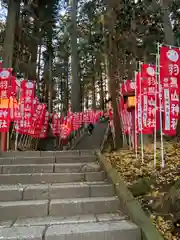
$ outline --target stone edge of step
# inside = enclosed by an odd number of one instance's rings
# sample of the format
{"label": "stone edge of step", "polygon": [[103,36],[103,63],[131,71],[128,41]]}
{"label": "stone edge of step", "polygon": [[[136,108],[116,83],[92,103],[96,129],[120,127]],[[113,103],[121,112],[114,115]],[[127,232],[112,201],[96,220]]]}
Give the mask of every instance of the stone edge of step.
{"label": "stone edge of step", "polygon": [[[35,185],[31,184],[32,185],[8,185],[0,186],[0,202],[5,201],[11,201],[32,200],[59,199],[70,197],[72,194],[72,197],[76,196],[77,197],[82,197],[83,195],[86,197],[99,197],[103,195],[104,196],[113,196],[115,193],[114,188],[112,184],[103,182],[98,183],[98,182],[94,183],[88,182],[76,182],[78,183],[54,184],[39,184]],[[69,189],[69,194],[68,192]]]}
{"label": "stone edge of step", "polygon": [[121,178],[118,172],[115,168],[113,168],[110,162],[99,152],[96,153],[96,154],[102,167],[102,168],[106,173],[108,178],[114,186],[118,197],[124,212],[128,215],[133,222],[141,229],[143,237],[143,239],[148,240],[162,240],[164,239],[160,232],[155,227],[150,219],[144,211],[141,206],[139,202],[135,199],[125,183]]}
{"label": "stone edge of step", "polygon": [[16,174],[23,173],[65,173],[72,172],[76,173],[87,172],[97,172],[101,170],[100,166],[97,162],[95,163],[81,163],[75,162],[77,163],[56,163],[36,164],[18,164],[4,165],[6,164],[0,165],[0,173],[3,174],[13,174],[18,173]]}
{"label": "stone edge of step", "polygon": [[67,239],[73,239],[73,235],[77,240],[77,237],[83,236],[85,237],[90,235],[95,236],[102,233],[102,238],[103,240],[105,235],[111,237],[112,233],[116,238],[115,239],[123,240],[130,239],[129,236],[132,236],[134,240],[141,240],[141,235],[140,231],[137,226],[130,222],[126,220],[122,220],[118,221],[96,222],[91,222],[75,224],[66,224],[46,226],[38,226],[18,227],[4,228],[0,229],[0,235],[2,240],[7,240],[11,239],[15,240],[28,239],[28,238],[32,239],[41,240],[43,239],[48,240],[52,237],[55,239],[59,239],[60,236],[62,240],[67,238],[64,237],[71,236]]}
{"label": "stone edge of step", "polygon": [[85,198],[63,199],[41,200],[18,201],[6,202],[0,202],[0,220],[5,221],[18,218],[18,217],[23,218],[39,217],[54,216],[61,216],[59,215],[66,216],[77,215],[95,213],[93,214],[98,214],[114,212],[118,212],[119,206],[119,201],[115,195],[111,197],[99,197]]}
{"label": "stone edge of step", "polygon": [[45,217],[29,218],[24,218],[13,220],[6,221],[4,222],[0,222],[0,229],[3,228],[21,227],[34,226],[44,226],[48,225],[49,226],[53,225],[68,224],[86,223],[91,222],[99,222],[114,221],[127,220],[127,217],[125,216],[121,213],[109,213],[105,214],[96,214],[80,215],[65,217],[57,217],[49,216]]}
{"label": "stone edge of step", "polygon": [[24,156],[26,157],[19,156],[21,157],[0,157],[0,166],[3,165],[20,165],[35,164],[39,165],[44,164],[52,164],[57,163],[55,164],[72,163],[96,163],[98,162],[96,156],[71,156],[73,157],[65,156],[62,157],[58,156],[49,156],[28,157]]}
{"label": "stone edge of step", "polygon": [[0,154],[0,158],[9,157],[24,157],[26,156],[41,157],[58,156],[56,157],[62,156],[60,157],[66,156],[64,157],[81,156],[93,156],[95,155],[95,151],[87,150],[69,150],[65,151],[17,151],[1,152]]}
{"label": "stone edge of step", "polygon": [[109,197],[99,197],[75,198],[56,199],[51,199],[49,202],[48,199],[40,200],[31,200],[25,201],[27,200],[17,201],[10,201],[0,202],[0,210],[3,206],[7,207],[13,206],[23,206],[34,205],[38,205],[36,206],[43,204],[69,204],[86,203],[90,203],[98,201],[99,202],[105,202],[114,201],[118,201],[118,197],[116,196],[113,196]]}
{"label": "stone edge of step", "polygon": [[100,171],[96,172],[90,172],[82,173],[84,172],[78,173],[35,173],[15,174],[0,174],[0,180],[3,185],[22,184],[35,184],[42,183],[40,184],[53,183],[59,183],[72,182],[72,181],[76,182],[89,181],[87,182],[94,181],[101,181],[105,180],[105,172],[103,171]]}

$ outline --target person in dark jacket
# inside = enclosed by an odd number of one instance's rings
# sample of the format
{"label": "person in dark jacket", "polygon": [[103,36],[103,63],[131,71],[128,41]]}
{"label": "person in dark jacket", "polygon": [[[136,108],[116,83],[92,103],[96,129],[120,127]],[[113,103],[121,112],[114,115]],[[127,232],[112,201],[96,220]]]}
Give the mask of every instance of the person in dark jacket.
{"label": "person in dark jacket", "polygon": [[94,129],[94,125],[91,123],[90,123],[87,128],[89,136],[90,135],[92,135]]}

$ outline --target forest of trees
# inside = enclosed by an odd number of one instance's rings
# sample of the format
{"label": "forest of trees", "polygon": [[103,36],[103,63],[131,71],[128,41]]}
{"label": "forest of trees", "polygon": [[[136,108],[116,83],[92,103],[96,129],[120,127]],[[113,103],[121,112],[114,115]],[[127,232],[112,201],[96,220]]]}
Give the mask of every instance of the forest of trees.
{"label": "forest of trees", "polygon": [[[2,7],[7,9],[7,16],[6,25],[2,20],[0,24],[0,47],[4,67],[12,67],[17,75],[37,82],[37,94],[43,102],[48,103],[48,111],[56,110],[59,113],[67,113],[70,104],[73,112],[80,112],[83,108],[104,109],[108,91],[112,99],[114,115],[115,132],[121,132],[120,120],[117,113],[117,107],[116,98],[118,93],[119,85],[124,79],[132,79],[137,68],[137,61],[144,61],[148,63],[155,63],[156,46],[157,42],[173,45],[180,44],[179,24],[180,18],[179,0],[170,1],[166,0],[147,0],[143,1],[123,0],[50,0],[1,0]],[[115,134],[119,139],[120,144],[121,134]]]}

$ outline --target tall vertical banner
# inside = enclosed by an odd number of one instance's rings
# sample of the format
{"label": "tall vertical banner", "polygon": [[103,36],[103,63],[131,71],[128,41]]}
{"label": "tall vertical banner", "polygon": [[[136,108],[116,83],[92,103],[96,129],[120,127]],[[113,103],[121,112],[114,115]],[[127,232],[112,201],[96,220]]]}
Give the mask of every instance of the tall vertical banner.
{"label": "tall vertical banner", "polygon": [[23,82],[22,80],[21,87],[20,100],[19,109],[21,118],[19,119],[17,119],[15,129],[18,132],[23,134],[27,134],[28,133],[30,128],[32,125],[32,117],[34,112],[34,108],[35,104],[34,105],[35,90],[34,88],[35,84],[31,82],[27,82],[25,79]]}
{"label": "tall vertical banner", "polygon": [[[144,152],[143,135],[143,123],[142,112],[143,114],[142,107],[142,86],[141,71],[137,73],[136,73],[135,77],[136,91],[136,97],[135,114],[136,117],[135,122],[136,120],[135,129],[135,146],[137,142],[137,133],[140,133],[141,147],[141,154],[142,164],[144,161]],[[140,67],[141,69],[141,65],[140,63]]]}
{"label": "tall vertical banner", "polygon": [[4,69],[0,69],[0,98],[6,98],[6,99],[10,97],[10,81],[12,74],[12,69],[10,68],[5,69],[4,67]]}
{"label": "tall vertical banner", "polygon": [[10,123],[10,109],[8,108],[0,108],[0,132],[7,132],[9,131]]}
{"label": "tall vertical banner", "polygon": [[136,101],[135,105],[136,117],[135,122],[136,120],[136,130],[135,128],[136,133],[138,133],[142,131],[142,108],[141,101],[142,97],[141,99],[140,84],[141,84],[140,79],[140,74],[138,71],[138,74],[137,72],[135,76],[136,80],[135,78],[136,91],[136,95],[135,97]]}
{"label": "tall vertical banner", "polygon": [[165,46],[161,46],[160,49],[160,84],[162,93],[162,97],[163,119],[163,133],[167,135],[175,135],[176,131],[177,121],[179,113],[179,91],[180,69],[180,50],[177,48],[172,48]]}
{"label": "tall vertical banner", "polygon": [[156,86],[157,88],[156,79],[156,73],[155,68],[157,68],[153,65],[147,64],[142,64],[141,67],[141,89],[142,99],[143,119],[142,124],[143,130],[143,134],[152,134],[154,131],[155,126],[156,122],[156,117],[155,119],[156,113],[156,95],[157,91]]}

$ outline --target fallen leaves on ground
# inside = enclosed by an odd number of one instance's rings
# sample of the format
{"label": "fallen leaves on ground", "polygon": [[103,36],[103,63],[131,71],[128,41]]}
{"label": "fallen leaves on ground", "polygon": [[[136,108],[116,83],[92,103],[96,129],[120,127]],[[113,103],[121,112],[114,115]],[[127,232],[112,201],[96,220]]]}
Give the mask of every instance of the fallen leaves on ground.
{"label": "fallen leaves on ground", "polygon": [[[137,197],[143,208],[149,215],[159,231],[161,232],[166,240],[175,240],[180,239],[177,234],[172,231],[173,227],[173,221],[176,217],[174,213],[168,212],[168,209],[162,208],[161,203],[171,188],[180,177],[180,145],[172,141],[164,142],[165,168],[161,169],[161,162],[160,145],[161,144],[157,143],[156,159],[156,167],[154,167],[154,152],[153,154],[154,144],[149,144],[144,147],[144,161],[142,164],[141,153],[139,152],[136,160],[136,155],[133,151],[129,150],[122,150],[114,152],[104,154],[107,159],[111,162],[112,166],[116,168],[120,174],[122,178],[127,184],[130,189],[135,184],[142,179],[151,179],[150,186],[147,193],[143,195]],[[160,212],[157,212],[159,209],[164,209]]]}

